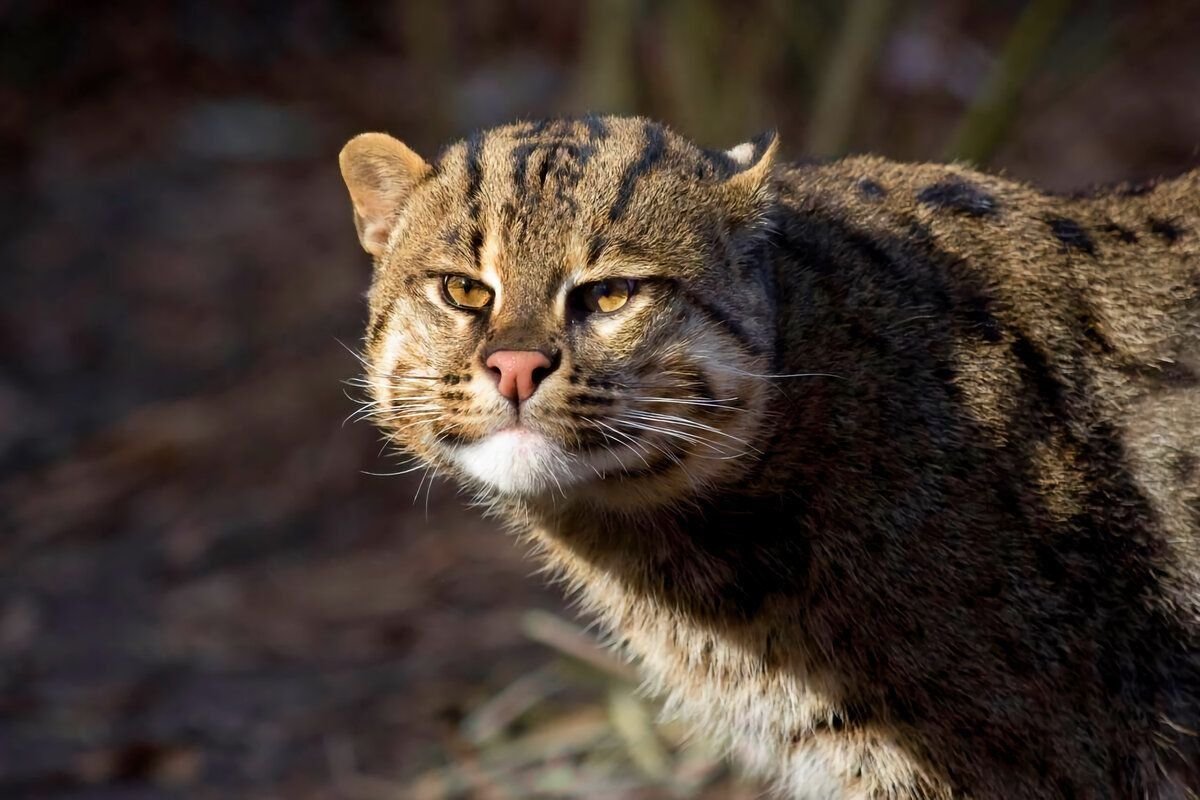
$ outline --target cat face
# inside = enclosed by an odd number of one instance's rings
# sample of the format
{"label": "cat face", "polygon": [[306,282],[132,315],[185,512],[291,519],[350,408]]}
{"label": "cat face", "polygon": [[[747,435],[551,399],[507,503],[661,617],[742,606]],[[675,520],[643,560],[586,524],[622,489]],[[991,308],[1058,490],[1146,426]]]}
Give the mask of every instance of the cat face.
{"label": "cat face", "polygon": [[396,444],[485,494],[532,498],[571,494],[619,502],[634,495],[671,498],[719,480],[752,455],[763,428],[763,373],[770,372],[774,343],[773,276],[756,253],[765,234],[773,137],[720,153],[701,150],[659,125],[631,118],[588,118],[512,125],[483,132],[452,146],[432,166],[386,134],[364,134],[349,142],[340,158],[361,240],[376,259],[366,350],[373,414]]}

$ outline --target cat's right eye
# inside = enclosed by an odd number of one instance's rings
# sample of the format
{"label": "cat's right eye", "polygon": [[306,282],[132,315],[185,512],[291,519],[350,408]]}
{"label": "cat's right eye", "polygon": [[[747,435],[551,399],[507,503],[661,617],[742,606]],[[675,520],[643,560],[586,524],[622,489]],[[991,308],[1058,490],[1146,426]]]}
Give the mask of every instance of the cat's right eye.
{"label": "cat's right eye", "polygon": [[459,275],[445,275],[441,282],[443,296],[447,303],[458,308],[471,311],[477,311],[487,308],[493,300],[493,291],[482,282]]}

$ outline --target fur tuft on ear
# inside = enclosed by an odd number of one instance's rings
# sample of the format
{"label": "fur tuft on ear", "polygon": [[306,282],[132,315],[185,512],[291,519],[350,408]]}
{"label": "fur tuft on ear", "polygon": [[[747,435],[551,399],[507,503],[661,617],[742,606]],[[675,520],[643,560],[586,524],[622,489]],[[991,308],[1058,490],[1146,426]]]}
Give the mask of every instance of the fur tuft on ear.
{"label": "fur tuft on ear", "polygon": [[355,225],[362,245],[366,251],[377,257],[385,250],[396,212],[402,206],[415,186],[431,172],[431,166],[400,141],[384,133],[363,133],[350,140],[343,148],[339,156],[339,166],[353,203]]}
{"label": "fur tuft on ear", "polygon": [[754,192],[761,188],[769,176],[778,152],[779,138],[774,130],[763,133],[726,151],[726,155],[732,160],[738,169],[728,180],[731,186]]}
{"label": "fur tuft on ear", "polygon": [[726,151],[725,155],[732,161],[736,170],[724,183],[733,223],[738,224],[759,217],[763,209],[771,200],[770,178],[779,147],[779,140],[775,131],[769,131]]}

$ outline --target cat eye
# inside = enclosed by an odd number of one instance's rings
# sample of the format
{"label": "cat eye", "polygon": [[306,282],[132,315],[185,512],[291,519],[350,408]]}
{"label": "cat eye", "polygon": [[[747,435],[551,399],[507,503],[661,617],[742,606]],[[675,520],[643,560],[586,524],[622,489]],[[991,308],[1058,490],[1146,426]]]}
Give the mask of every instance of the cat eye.
{"label": "cat eye", "polygon": [[484,283],[464,276],[454,275],[448,275],[442,277],[442,293],[445,300],[454,307],[473,311],[482,310],[491,304],[493,297],[493,293]]}
{"label": "cat eye", "polygon": [[611,313],[624,307],[637,288],[633,280],[622,278],[613,278],[584,284],[576,288],[572,294],[575,305],[582,310],[592,313]]}

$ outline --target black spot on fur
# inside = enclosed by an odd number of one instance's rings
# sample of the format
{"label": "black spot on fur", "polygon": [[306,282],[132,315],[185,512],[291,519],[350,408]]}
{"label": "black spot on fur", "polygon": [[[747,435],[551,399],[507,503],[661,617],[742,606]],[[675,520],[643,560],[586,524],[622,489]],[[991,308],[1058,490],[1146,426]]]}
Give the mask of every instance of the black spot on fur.
{"label": "black spot on fur", "polygon": [[1174,244],[1185,232],[1175,221],[1152,217],[1148,219],[1148,224],[1151,232],[1157,235],[1169,244]]}
{"label": "black spot on fur", "polygon": [[993,196],[972,183],[959,179],[948,179],[931,185],[921,190],[916,197],[919,202],[934,208],[943,209],[977,217],[994,215],[998,209],[998,203]]}
{"label": "black spot on fur", "polygon": [[645,145],[638,160],[632,163],[625,172],[618,190],[617,197],[609,213],[609,220],[615,222],[623,216],[631,200],[639,179],[653,169],[666,153],[666,141],[662,128],[648,121],[644,127]]}
{"label": "black spot on fur", "polygon": [[869,178],[862,178],[857,183],[857,188],[860,194],[865,198],[871,200],[881,200],[887,197],[887,190],[879,183]]}
{"label": "black spot on fur", "polygon": [[1138,239],[1136,233],[1128,228],[1112,222],[1108,222],[1100,228],[1107,233],[1111,234],[1121,242],[1127,244],[1137,243]]}
{"label": "black spot on fur", "polygon": [[1052,217],[1045,220],[1054,236],[1062,243],[1064,252],[1080,251],[1095,257],[1095,246],[1090,237],[1077,221],[1064,217]]}

